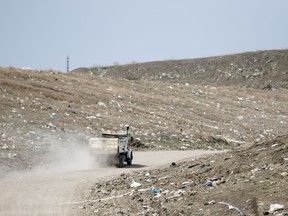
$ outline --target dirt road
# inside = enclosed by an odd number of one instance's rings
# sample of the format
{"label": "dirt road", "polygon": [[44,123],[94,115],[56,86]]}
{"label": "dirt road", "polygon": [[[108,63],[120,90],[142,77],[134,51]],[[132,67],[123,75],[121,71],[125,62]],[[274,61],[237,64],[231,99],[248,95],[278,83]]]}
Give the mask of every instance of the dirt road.
{"label": "dirt road", "polygon": [[47,171],[39,170],[29,173],[14,173],[0,179],[0,216],[19,215],[77,215],[78,208],[84,200],[85,203],[85,191],[87,192],[92,184],[100,180],[114,175],[118,175],[125,172],[129,172],[141,169],[149,169],[187,158],[199,157],[205,154],[219,153],[215,151],[212,152],[200,150],[195,150],[193,151],[169,151],[161,152],[157,151],[149,152],[138,152],[134,153],[135,160],[133,161],[134,165],[125,168],[107,167],[100,167],[92,169],[61,171],[54,169]]}

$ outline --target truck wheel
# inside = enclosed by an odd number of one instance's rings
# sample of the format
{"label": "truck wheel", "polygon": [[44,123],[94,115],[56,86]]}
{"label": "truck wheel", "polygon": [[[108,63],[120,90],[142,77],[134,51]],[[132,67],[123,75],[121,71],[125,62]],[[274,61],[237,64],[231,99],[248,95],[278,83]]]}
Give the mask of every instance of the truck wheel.
{"label": "truck wheel", "polygon": [[127,161],[128,166],[129,165],[132,165],[132,160],[131,159]]}
{"label": "truck wheel", "polygon": [[119,167],[124,167],[124,155],[120,154],[119,157]]}
{"label": "truck wheel", "polygon": [[132,165],[133,153],[131,151],[131,158],[128,159],[127,162],[128,165]]}

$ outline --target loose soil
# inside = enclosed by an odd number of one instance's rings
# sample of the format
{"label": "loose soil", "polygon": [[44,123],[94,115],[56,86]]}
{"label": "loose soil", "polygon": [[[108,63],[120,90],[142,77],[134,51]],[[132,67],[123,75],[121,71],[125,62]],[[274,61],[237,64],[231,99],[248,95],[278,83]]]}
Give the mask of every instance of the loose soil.
{"label": "loose soil", "polygon": [[[286,207],[278,212],[288,212],[287,191],[287,172],[288,72],[288,50],[273,50],[207,58],[203,59],[181,60],[91,68],[80,68],[68,74],[50,71],[23,70],[15,68],[0,68],[0,177],[1,184],[12,173],[30,172],[36,169],[49,170],[57,165],[62,172],[80,170],[88,170],[93,168],[93,160],[89,155],[87,148],[89,138],[99,136],[106,130],[119,131],[128,123],[135,139],[134,150],[142,153],[160,150],[227,150],[225,154],[194,159],[177,160],[160,168],[143,170],[124,174],[106,181],[95,180],[95,185],[87,188],[78,188],[85,191],[86,200],[99,200],[95,202],[85,202],[79,210],[80,214],[95,215],[115,214],[142,215],[258,215],[269,214],[270,204],[282,204]],[[141,183],[140,188],[130,188],[133,181]],[[240,209],[241,213],[220,202],[228,203]],[[5,181],[5,188],[12,188],[14,183]],[[106,198],[127,194],[110,200]],[[157,193],[150,191],[155,188]]]}

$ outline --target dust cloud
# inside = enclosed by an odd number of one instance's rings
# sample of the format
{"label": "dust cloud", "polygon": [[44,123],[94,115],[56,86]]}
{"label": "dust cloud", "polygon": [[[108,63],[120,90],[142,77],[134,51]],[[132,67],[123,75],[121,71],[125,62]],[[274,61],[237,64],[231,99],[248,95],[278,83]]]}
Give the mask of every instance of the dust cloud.
{"label": "dust cloud", "polygon": [[47,136],[45,139],[45,145],[48,146],[47,153],[43,157],[40,164],[32,169],[32,173],[60,173],[75,172],[92,170],[96,168],[107,166],[108,159],[106,155],[101,155],[93,153],[89,147],[89,138],[78,135],[72,134],[66,134],[59,137]]}

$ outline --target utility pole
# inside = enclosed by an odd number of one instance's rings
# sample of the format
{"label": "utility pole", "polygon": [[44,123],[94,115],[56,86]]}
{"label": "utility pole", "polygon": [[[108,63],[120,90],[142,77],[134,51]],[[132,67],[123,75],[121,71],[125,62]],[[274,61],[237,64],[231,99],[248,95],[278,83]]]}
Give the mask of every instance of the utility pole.
{"label": "utility pole", "polygon": [[67,56],[66,62],[67,60],[66,64],[67,62],[66,69],[67,73],[69,73],[69,56]]}

